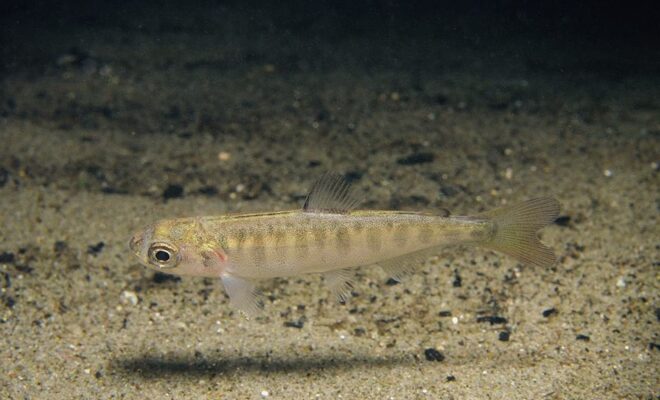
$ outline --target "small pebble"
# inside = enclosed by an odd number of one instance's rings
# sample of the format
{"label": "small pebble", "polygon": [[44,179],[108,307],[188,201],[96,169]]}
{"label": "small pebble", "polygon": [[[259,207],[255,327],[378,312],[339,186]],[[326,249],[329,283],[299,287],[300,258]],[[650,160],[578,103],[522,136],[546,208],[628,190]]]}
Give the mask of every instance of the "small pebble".
{"label": "small pebble", "polygon": [[454,273],[454,279],[452,283],[452,286],[455,287],[462,287],[462,279],[458,272],[458,270],[455,270]]}
{"label": "small pebble", "polygon": [[505,177],[507,180],[511,180],[513,177],[513,169],[509,167],[510,168],[506,168],[505,173]]}
{"label": "small pebble", "polygon": [[266,390],[262,390],[260,394],[262,398],[266,398],[269,397],[269,392]]}
{"label": "small pebble", "polygon": [[555,308],[549,308],[551,309],[547,309],[542,312],[543,317],[547,318],[558,313],[557,309]]}
{"label": "small pebble", "polygon": [[184,191],[183,187],[181,185],[173,184],[169,184],[164,190],[162,194],[163,199],[166,200],[183,197]]}
{"label": "small pebble", "polygon": [[571,221],[571,217],[569,216],[560,216],[555,219],[554,223],[557,225],[565,227],[569,225]]}
{"label": "small pebble", "polygon": [[501,331],[498,336],[498,339],[501,341],[509,341],[510,337],[510,332],[506,331]]}
{"label": "small pebble", "polygon": [[13,253],[9,252],[3,252],[1,253],[0,254],[0,263],[6,263],[4,264],[13,263],[15,259],[15,255]]}
{"label": "small pebble", "polygon": [[400,283],[397,279],[391,278],[390,278],[384,283],[388,286],[392,286],[396,285]]}
{"label": "small pebble", "polygon": [[487,322],[491,324],[491,325],[498,324],[505,324],[507,323],[507,319],[503,317],[499,316],[482,316],[477,318],[477,322],[480,323]]}
{"label": "small pebble", "polygon": [[590,341],[590,337],[586,335],[580,334],[579,333],[576,337],[576,340],[585,341]]}
{"label": "small pebble", "polygon": [[105,246],[104,242],[100,241],[102,242],[98,242],[97,244],[88,246],[87,254],[96,255],[100,253],[103,249]]}
{"label": "small pebble", "polygon": [[121,299],[120,299],[123,304],[130,304],[134,306],[138,303],[138,297],[136,293],[132,291],[124,290],[121,295]]}
{"label": "small pebble", "polygon": [[451,311],[441,311],[437,314],[441,317],[450,317],[452,315]]}
{"label": "small pebble", "polygon": [[456,379],[455,376],[451,375],[449,375],[446,377],[446,381],[448,382],[452,382],[457,380]]}
{"label": "small pebble", "polygon": [[224,151],[222,151],[218,153],[218,159],[221,161],[227,161],[231,159],[231,153]]}
{"label": "small pebble", "polygon": [[58,254],[60,254],[64,252],[68,247],[68,246],[67,242],[60,240],[59,240],[55,242],[53,246],[53,251]]}
{"label": "small pebble", "polygon": [[626,286],[626,282],[624,278],[625,277],[621,277],[617,280],[616,285],[617,287],[621,288],[625,288]]}
{"label": "small pebble", "polygon": [[605,169],[603,172],[604,176],[607,177],[612,177],[614,172],[609,169]]}
{"label": "small pebble", "polygon": [[304,325],[304,321],[303,318],[300,318],[300,319],[293,321],[288,321],[284,322],[284,326],[286,327],[290,327],[300,329],[302,329]]}
{"label": "small pebble", "polygon": [[426,348],[424,352],[426,360],[429,361],[435,361],[439,362],[444,361],[445,357],[442,353],[437,350],[433,348]]}
{"label": "small pebble", "polygon": [[3,187],[9,180],[9,171],[1,167],[0,168],[0,187]]}
{"label": "small pebble", "polygon": [[397,163],[401,165],[413,165],[427,163],[434,161],[435,157],[432,153],[421,152],[419,153],[414,153],[408,156],[397,159]]}

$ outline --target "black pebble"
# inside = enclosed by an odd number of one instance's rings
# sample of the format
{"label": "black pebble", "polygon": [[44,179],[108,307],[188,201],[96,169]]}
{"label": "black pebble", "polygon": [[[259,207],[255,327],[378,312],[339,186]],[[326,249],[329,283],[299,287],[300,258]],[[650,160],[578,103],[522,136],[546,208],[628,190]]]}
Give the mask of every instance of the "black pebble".
{"label": "black pebble", "polygon": [[651,342],[650,344],[649,342],[649,350],[660,350],[660,344],[655,343]]}
{"label": "black pebble", "polygon": [[34,268],[31,267],[27,265],[16,265],[15,267],[18,271],[23,273],[30,274],[34,271]]}
{"label": "black pebble", "polygon": [[510,332],[506,331],[501,331],[498,336],[498,339],[501,341],[509,341],[510,336]]}
{"label": "black pebble", "polygon": [[655,311],[655,315],[658,322],[660,322],[660,308],[656,308]]}
{"label": "black pebble", "polygon": [[441,311],[437,314],[441,317],[448,317],[452,316],[452,315],[451,311]]}
{"label": "black pebble", "polygon": [[100,371],[95,372],[95,375],[94,375],[96,379],[100,379],[103,375]]}
{"label": "black pebble", "polygon": [[444,361],[445,357],[442,353],[437,350],[433,348],[426,348],[424,352],[426,360],[429,361],[435,361],[439,362]]}
{"label": "black pebble", "polygon": [[456,187],[452,186],[443,186],[440,188],[440,192],[445,196],[448,197],[452,197],[459,193],[459,191]]}
{"label": "black pebble", "polygon": [[13,308],[15,304],[16,303],[14,298],[9,296],[8,296],[5,301],[5,303],[9,308]]}
{"label": "black pebble", "polygon": [[449,100],[448,97],[443,94],[438,94],[434,96],[433,99],[436,104],[442,105],[446,104]]}
{"label": "black pebble", "polygon": [[576,340],[586,341],[590,341],[590,337],[586,335],[580,334],[579,333],[576,337]]}
{"label": "black pebble", "polygon": [[180,185],[175,184],[171,184],[166,187],[162,195],[165,200],[183,197],[184,191],[183,187]]}
{"label": "black pebble", "polygon": [[461,287],[462,285],[462,279],[459,274],[457,269],[454,272],[454,279],[452,283],[453,287]]}
{"label": "black pebble", "polygon": [[499,316],[482,316],[477,318],[477,322],[480,323],[487,322],[491,324],[491,325],[498,324],[503,324],[507,323],[507,319],[503,317]]}
{"label": "black pebble", "polygon": [[4,253],[0,253],[0,263],[13,263],[15,259],[15,257],[13,253],[9,252],[2,252]]}
{"label": "black pebble", "polygon": [[0,187],[2,187],[8,182],[9,178],[9,173],[5,168],[1,167],[0,168]]}
{"label": "black pebble", "polygon": [[90,254],[94,255],[98,254],[102,251],[105,246],[104,242],[100,241],[102,242],[98,242],[97,244],[88,246],[88,248],[87,253]]}
{"label": "black pebble", "polygon": [[422,152],[420,153],[414,153],[408,156],[400,158],[397,161],[398,164],[403,165],[413,165],[427,163],[434,161],[435,156],[431,153]]}
{"label": "black pebble", "polygon": [[218,189],[214,186],[208,185],[210,186],[206,186],[202,187],[199,189],[199,193],[205,195],[209,196],[213,196],[218,194]]}
{"label": "black pebble", "polygon": [[345,180],[349,183],[352,183],[361,179],[363,175],[362,171],[358,171],[354,170],[355,171],[350,171],[345,174],[344,176]]}
{"label": "black pebble", "polygon": [[390,278],[384,283],[389,286],[393,286],[398,284],[401,283],[397,280],[393,278]]}
{"label": "black pebble", "polygon": [[54,244],[53,249],[55,253],[60,254],[64,252],[68,247],[68,244],[64,241],[56,241]]}
{"label": "black pebble", "polygon": [[163,283],[168,281],[177,282],[181,280],[181,278],[177,276],[173,275],[166,274],[159,272],[155,272],[152,279],[154,283],[159,283],[157,284]]}
{"label": "black pebble", "polygon": [[304,325],[304,321],[301,317],[300,319],[293,321],[288,321],[284,322],[284,326],[286,327],[290,327],[300,329],[302,329]]}
{"label": "black pebble", "polygon": [[554,223],[557,225],[565,227],[569,225],[571,221],[571,217],[569,216],[560,216],[555,219]]}
{"label": "black pebble", "polygon": [[312,167],[311,168],[320,166],[321,164],[321,162],[317,160],[310,160],[308,163],[308,167]]}
{"label": "black pebble", "polygon": [[549,308],[551,309],[547,309],[542,312],[543,317],[545,317],[547,318],[553,315],[558,314],[558,312],[556,308]]}
{"label": "black pebble", "polygon": [[446,377],[446,381],[448,382],[452,382],[457,380],[456,379],[455,376],[451,375],[449,375]]}

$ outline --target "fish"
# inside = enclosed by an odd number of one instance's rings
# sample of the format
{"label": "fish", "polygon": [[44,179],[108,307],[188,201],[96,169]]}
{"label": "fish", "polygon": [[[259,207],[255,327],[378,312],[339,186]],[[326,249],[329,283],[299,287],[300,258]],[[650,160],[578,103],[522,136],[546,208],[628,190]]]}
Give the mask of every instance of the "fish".
{"label": "fish", "polygon": [[557,262],[552,250],[541,243],[536,234],[540,229],[553,223],[559,214],[560,204],[554,197],[540,197],[469,216],[451,216],[446,211],[420,212],[380,210],[358,210],[359,201],[344,175],[326,172],[314,184],[306,197],[303,207],[295,210],[191,217],[160,220],[130,237],[129,247],[143,265],[160,272],[177,275],[220,278],[232,306],[249,316],[260,312],[264,305],[256,285],[260,280],[316,273],[323,275],[327,284],[340,301],[345,301],[351,292],[355,269],[378,264],[390,276],[399,282],[407,274],[414,273],[424,260],[441,252],[448,245],[475,245],[503,253],[527,265],[545,268]]}

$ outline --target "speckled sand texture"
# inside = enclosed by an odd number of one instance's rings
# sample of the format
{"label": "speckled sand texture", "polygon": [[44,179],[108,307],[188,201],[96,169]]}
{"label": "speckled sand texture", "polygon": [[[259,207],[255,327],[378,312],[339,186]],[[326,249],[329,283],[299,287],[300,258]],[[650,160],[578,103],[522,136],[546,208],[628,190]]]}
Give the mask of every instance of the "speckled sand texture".
{"label": "speckled sand texture", "polygon": [[[13,25],[9,33],[23,41],[4,50],[14,56],[4,64],[0,108],[0,399],[126,398],[333,399],[583,399],[656,398],[660,393],[659,211],[660,83],[657,73],[620,68],[592,70],[585,58],[617,66],[607,51],[524,41],[512,34],[476,42],[459,34],[414,37],[363,32],[335,37],[326,25],[284,29],[265,11],[210,6],[206,9],[162,9],[157,17],[140,8],[88,20],[63,18],[57,26]],[[364,199],[363,207],[377,209],[448,209],[457,214],[469,214],[530,197],[554,195],[562,202],[562,220],[542,232],[542,240],[556,250],[560,263],[547,270],[525,267],[509,258],[478,248],[452,247],[400,284],[392,284],[378,267],[359,269],[353,298],[345,305],[335,303],[318,275],[262,283],[268,301],[262,317],[246,320],[230,308],[220,284],[212,279],[167,278],[141,267],[127,249],[129,234],[158,218],[299,207],[310,184],[326,169],[347,173]]]}

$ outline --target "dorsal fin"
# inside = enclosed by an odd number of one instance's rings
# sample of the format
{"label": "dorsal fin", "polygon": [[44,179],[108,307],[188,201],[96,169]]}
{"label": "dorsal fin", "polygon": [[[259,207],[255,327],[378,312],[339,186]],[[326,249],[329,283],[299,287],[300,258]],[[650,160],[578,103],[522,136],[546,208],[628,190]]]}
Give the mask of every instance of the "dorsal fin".
{"label": "dorsal fin", "polygon": [[316,182],[309,193],[303,206],[304,212],[313,212],[343,214],[347,213],[354,208],[359,202],[352,194],[349,182],[340,174],[328,172],[322,175]]}

